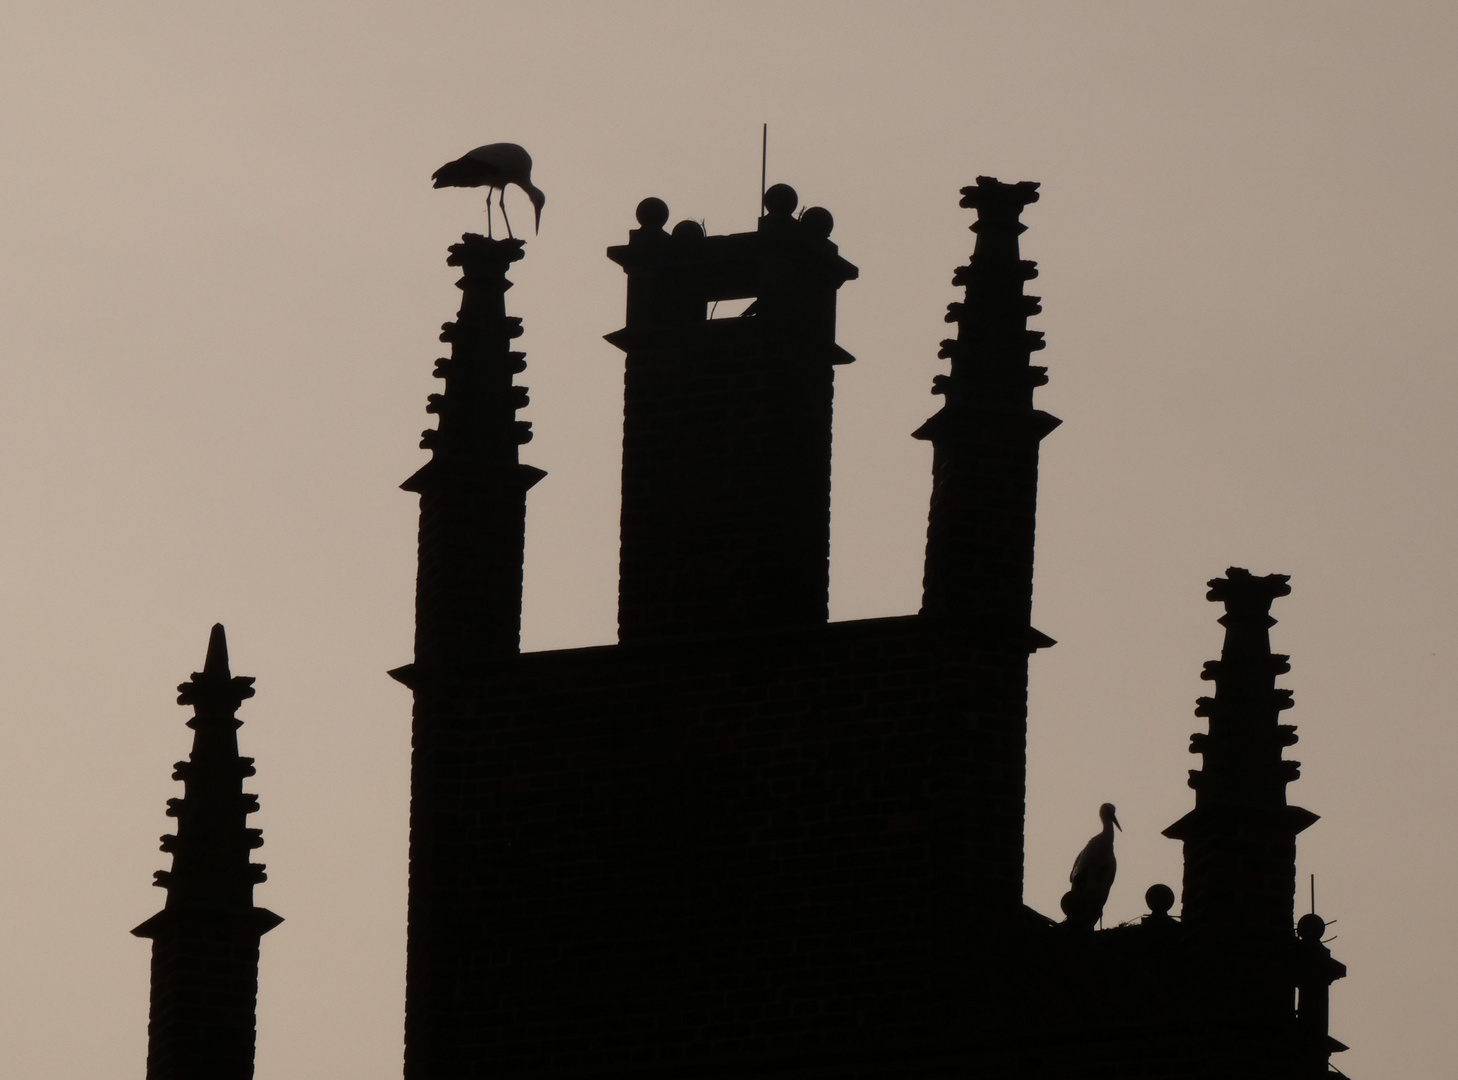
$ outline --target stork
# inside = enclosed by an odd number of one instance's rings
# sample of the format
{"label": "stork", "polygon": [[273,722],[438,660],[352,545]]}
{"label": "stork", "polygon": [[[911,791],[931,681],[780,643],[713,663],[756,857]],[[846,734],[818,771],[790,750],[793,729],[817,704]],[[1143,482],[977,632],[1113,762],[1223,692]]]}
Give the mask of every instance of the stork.
{"label": "stork", "polygon": [[1104,907],[1115,877],[1117,865],[1114,852],[1114,828],[1123,829],[1118,823],[1113,803],[1101,804],[1099,811],[1102,828],[1100,832],[1089,840],[1076,858],[1070,876],[1071,888],[1060,901],[1066,923],[1091,930],[1102,917]]}
{"label": "stork", "polygon": [[505,209],[504,196],[506,185],[516,184],[525,191],[535,208],[536,228],[539,233],[541,211],[545,201],[545,194],[531,182],[532,159],[524,148],[514,143],[495,143],[479,147],[439,168],[432,176],[435,188],[450,186],[463,187],[487,186],[488,237],[492,235],[491,196],[493,190],[500,190],[499,204],[510,237],[515,240]]}

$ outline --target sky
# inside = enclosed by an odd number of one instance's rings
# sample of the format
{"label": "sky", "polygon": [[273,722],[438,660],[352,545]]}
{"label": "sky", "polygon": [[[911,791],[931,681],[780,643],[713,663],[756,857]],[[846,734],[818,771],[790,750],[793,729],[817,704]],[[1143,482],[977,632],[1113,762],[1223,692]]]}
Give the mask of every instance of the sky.
{"label": "sky", "polygon": [[1274,648],[1290,654],[1302,776],[1288,795],[1322,819],[1299,838],[1298,866],[1351,974],[1332,989],[1332,1033],[1353,1048],[1335,1060],[1350,1076],[1410,1080],[1451,1073],[1448,1031],[1458,978],[1458,853],[1454,847],[1458,610],[1454,329],[1457,8],[1441,3],[398,3],[10,3],[0,11],[0,939],[0,1074],[47,1080],[134,1078],[144,1071],[149,945],[127,932],[158,909],[171,766],[190,746],[173,687],[201,665],[211,623],[227,624],[235,672],[258,678],[239,739],[255,758],[269,877],[255,897],[287,920],[263,940],[257,1074],[381,1080],[401,1071],[410,700],[384,672],[410,660],[416,500],[396,487],[426,459],[417,445],[439,330],[458,304],[445,248],[485,224],[480,191],[430,189],[431,171],[480,143],[515,140],[530,149],[548,202],[507,301],[524,321],[534,439],[521,456],[550,475],[530,493],[523,640],[529,650],[613,640],[622,358],[601,336],[622,326],[623,272],[605,258],[650,194],[716,233],[751,229],[758,204],[761,124],[769,123],[768,175],[835,214],[834,241],[862,273],[841,291],[838,342],[858,359],[837,371],[831,605],[834,619],[911,613],[918,607],[931,448],[908,437],[941,403],[929,394],[954,271],[974,242],[957,192],[980,175],[1042,183],[1022,248],[1038,264],[1050,379],[1037,404],[1065,421],[1044,443],[1033,623],[1060,643],[1032,659],[1025,900],[1054,914],[1073,858],[1112,800],[1123,826],[1109,920],[1138,918],[1149,884],[1180,885],[1180,846],[1159,833],[1194,805],[1186,780],[1200,669],[1222,642],[1204,583],[1232,565],[1290,574],[1293,594],[1275,604]]}

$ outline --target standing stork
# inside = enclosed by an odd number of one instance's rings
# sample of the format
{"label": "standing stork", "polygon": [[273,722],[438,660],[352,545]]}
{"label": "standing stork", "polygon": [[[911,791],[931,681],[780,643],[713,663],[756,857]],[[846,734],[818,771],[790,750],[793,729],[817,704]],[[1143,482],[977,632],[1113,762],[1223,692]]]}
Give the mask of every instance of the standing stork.
{"label": "standing stork", "polygon": [[1101,804],[1099,811],[1102,828],[1100,832],[1089,840],[1076,858],[1070,876],[1071,888],[1060,900],[1066,923],[1091,930],[1100,919],[1115,877],[1117,865],[1114,852],[1114,828],[1123,829],[1118,823],[1113,803]]}
{"label": "standing stork", "polygon": [[509,237],[514,238],[505,208],[504,197],[506,185],[516,184],[525,191],[535,208],[536,228],[539,233],[541,211],[545,201],[545,194],[531,182],[532,159],[524,148],[514,143],[497,143],[481,146],[439,168],[432,176],[435,188],[450,186],[463,187],[487,186],[488,237],[492,235],[491,196],[493,190],[500,190],[499,205],[508,230]]}

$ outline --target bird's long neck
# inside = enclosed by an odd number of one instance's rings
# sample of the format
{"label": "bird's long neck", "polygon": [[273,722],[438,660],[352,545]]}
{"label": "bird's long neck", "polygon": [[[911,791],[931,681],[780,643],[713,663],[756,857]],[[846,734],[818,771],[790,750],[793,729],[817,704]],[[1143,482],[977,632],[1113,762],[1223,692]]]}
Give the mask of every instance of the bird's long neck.
{"label": "bird's long neck", "polygon": [[536,227],[539,232],[542,210],[545,200],[544,193],[527,179],[519,184],[527,193],[534,208]]}

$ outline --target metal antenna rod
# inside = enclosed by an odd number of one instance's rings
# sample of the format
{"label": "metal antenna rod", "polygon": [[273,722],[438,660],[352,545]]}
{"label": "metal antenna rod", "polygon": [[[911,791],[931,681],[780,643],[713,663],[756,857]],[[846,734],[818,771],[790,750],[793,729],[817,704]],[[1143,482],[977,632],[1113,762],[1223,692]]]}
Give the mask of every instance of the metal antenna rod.
{"label": "metal antenna rod", "polygon": [[1311,913],[1315,915],[1315,876],[1313,872],[1310,876],[1310,887]]}
{"label": "metal antenna rod", "polygon": [[763,124],[762,141],[762,161],[761,192],[759,208],[759,218],[764,217],[764,197],[766,189],[767,169],[767,121]]}

